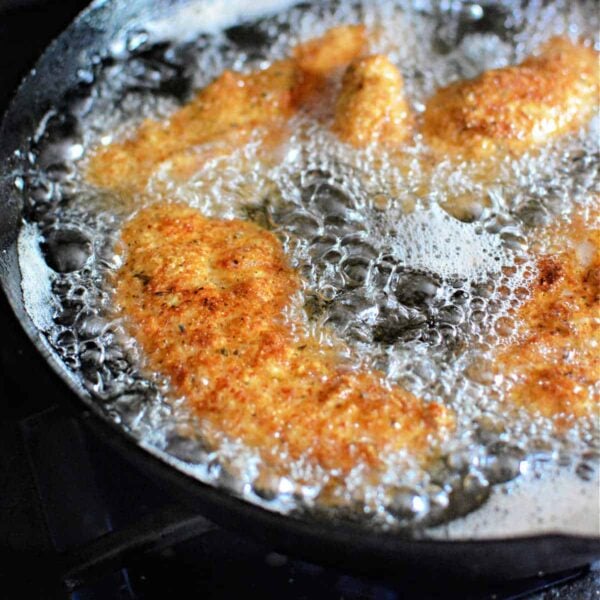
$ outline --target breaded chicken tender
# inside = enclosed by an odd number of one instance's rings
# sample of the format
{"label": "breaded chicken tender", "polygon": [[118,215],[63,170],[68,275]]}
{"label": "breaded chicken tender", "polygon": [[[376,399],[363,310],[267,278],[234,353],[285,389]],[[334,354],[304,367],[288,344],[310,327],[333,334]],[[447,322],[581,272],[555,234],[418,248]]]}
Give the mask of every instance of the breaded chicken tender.
{"label": "breaded chicken tender", "polygon": [[126,249],[126,261],[116,279],[116,303],[146,355],[148,367],[170,377],[173,395],[184,395],[197,415],[228,436],[260,450],[264,458],[277,465],[284,453],[294,460],[304,458],[313,464],[346,472],[359,463],[377,467],[386,451],[409,449],[426,454],[454,423],[451,413],[440,404],[423,402],[399,387],[388,387],[378,372],[350,369],[333,349],[302,332],[302,323],[291,323],[283,317],[300,285],[297,274],[288,264],[281,245],[273,234],[248,221],[208,219],[189,207],[163,203],[144,209],[123,228],[122,239]]}
{"label": "breaded chicken tender", "polygon": [[340,94],[336,106],[333,130],[343,141],[359,147],[375,141],[388,142],[399,142],[406,138],[410,127],[409,108],[404,97],[402,76],[395,65],[385,55],[374,55],[358,59],[349,66],[344,77]]}
{"label": "breaded chicken tender", "polygon": [[126,193],[142,192],[151,176],[164,161],[174,161],[183,178],[205,155],[192,156],[189,151],[194,148],[211,143],[216,144],[212,151],[223,156],[247,142],[252,134],[259,132],[267,142],[279,139],[286,121],[313,95],[319,92],[328,73],[345,66],[362,52],[365,42],[365,34],[363,26],[341,26],[328,31],[323,37],[307,42],[296,49],[294,58],[275,62],[265,70],[244,74],[226,71],[212,83],[198,93],[192,101],[176,112],[165,123],[147,119],[130,138],[98,150],[91,158],[87,171],[87,178],[93,185]]}
{"label": "breaded chicken tender", "polygon": [[527,58],[522,64],[488,71],[473,80],[457,82],[438,91],[428,102],[424,116],[423,134],[428,143],[438,150],[470,156],[486,156],[498,150],[519,152],[548,141],[552,138],[573,130],[585,123],[598,108],[599,96],[599,73],[598,52],[581,44],[575,44],[564,38],[554,38],[541,48],[540,54]]}
{"label": "breaded chicken tender", "polygon": [[556,239],[561,250],[554,254],[542,257],[538,263],[539,273],[530,298],[521,309],[518,316],[523,326],[523,334],[520,340],[503,351],[498,358],[498,368],[512,383],[507,400],[548,417],[553,417],[567,425],[575,418],[598,416],[600,409],[599,385],[600,379],[600,229],[585,229],[580,223],[568,227],[567,231]]}
{"label": "breaded chicken tender", "polygon": [[311,40],[297,46],[293,52],[293,56],[301,70],[306,73],[319,76],[327,76],[336,69],[343,68],[363,53],[367,45],[366,28],[362,25],[344,25],[329,29],[322,37]]}

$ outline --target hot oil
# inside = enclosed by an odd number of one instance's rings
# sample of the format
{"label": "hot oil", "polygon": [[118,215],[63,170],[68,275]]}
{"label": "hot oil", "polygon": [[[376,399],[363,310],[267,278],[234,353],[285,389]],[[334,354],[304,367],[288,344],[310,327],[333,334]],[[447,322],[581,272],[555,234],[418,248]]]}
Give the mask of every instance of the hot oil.
{"label": "hot oil", "polygon": [[[42,236],[41,250],[51,271],[52,319],[38,319],[59,356],[107,414],[132,432],[145,446],[203,480],[227,487],[252,501],[282,512],[310,508],[413,532],[464,515],[486,503],[493,489],[558,468],[554,477],[560,489],[561,473],[588,481],[589,503],[593,510],[599,443],[597,424],[586,421],[558,435],[551,422],[503,403],[504,384],[493,369],[494,349],[515,339],[520,329],[514,313],[524,301],[537,270],[531,251],[542,252],[540,228],[569,213],[589,214],[598,196],[597,119],[582,131],[522,157],[476,162],[433,159],[418,133],[400,151],[386,152],[376,146],[357,151],[340,143],[310,114],[294,118],[290,139],[266,161],[255,140],[226,157],[214,156],[185,181],[173,180],[167,164],[156,170],[145,196],[124,197],[90,187],[81,175],[89,149],[128,134],[144,117],[162,118],[228,67],[249,72],[289,53],[290,47],[339,23],[364,22],[373,33],[372,50],[386,53],[400,66],[414,112],[422,112],[426,98],[440,85],[522,59],[552,34],[591,36],[595,32],[593,3],[532,3],[523,9],[455,2],[442,10],[434,3],[339,3],[295,8],[253,23],[173,43],[153,43],[148,32],[133,32],[118,55],[100,57],[81,77],[81,84],[41,122],[28,155],[27,175],[18,181],[25,194],[29,221],[36,224]],[[343,343],[346,359],[360,368],[377,368],[390,383],[400,384],[426,400],[444,401],[457,414],[457,428],[450,441],[439,449],[440,458],[427,468],[403,453],[384,457],[385,468],[375,476],[359,465],[345,479],[298,460],[284,473],[271,471],[253,451],[198,422],[186,409],[185,399],[170,397],[168,381],[144,370],[144,357],[122,321],[112,318],[111,281],[124,259],[118,243],[120,225],[150,197],[183,201],[212,216],[249,218],[274,231],[303,279],[303,290],[290,312],[325,343]],[[467,527],[449,535],[485,535],[485,526]],[[520,490],[517,509],[526,511]],[[24,280],[25,291],[36,286]]]}

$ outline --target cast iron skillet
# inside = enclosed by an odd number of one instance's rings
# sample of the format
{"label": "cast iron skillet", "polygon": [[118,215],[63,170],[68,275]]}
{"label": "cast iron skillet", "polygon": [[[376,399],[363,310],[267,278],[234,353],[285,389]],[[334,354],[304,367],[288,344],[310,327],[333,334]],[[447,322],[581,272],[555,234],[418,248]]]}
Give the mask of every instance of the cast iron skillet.
{"label": "cast iron skillet", "polygon": [[477,541],[411,541],[392,534],[372,531],[345,523],[314,521],[276,514],[241,500],[227,492],[202,484],[142,449],[130,435],[103,415],[87,393],[68,373],[62,364],[52,354],[43,336],[37,329],[24,308],[16,242],[22,218],[23,197],[14,184],[15,150],[27,147],[27,142],[40,118],[51,105],[77,84],[77,70],[89,64],[91,56],[105,49],[110,41],[141,25],[152,16],[167,14],[186,0],[96,0],[49,48],[23,83],[6,113],[0,131],[0,281],[14,313],[32,342],[55,372],[67,385],[64,390],[65,402],[70,401],[82,420],[148,475],[179,495],[183,501],[218,524],[245,532],[281,551],[317,562],[331,563],[344,568],[376,575],[434,573],[439,577],[483,578],[500,581],[565,570],[589,563],[600,557],[600,539],[565,535],[550,535]]}

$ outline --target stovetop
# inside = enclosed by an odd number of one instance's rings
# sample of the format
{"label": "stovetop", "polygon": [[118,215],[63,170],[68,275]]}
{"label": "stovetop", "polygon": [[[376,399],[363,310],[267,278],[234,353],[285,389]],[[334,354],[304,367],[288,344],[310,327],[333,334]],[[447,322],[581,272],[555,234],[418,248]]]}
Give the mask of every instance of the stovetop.
{"label": "stovetop", "polygon": [[[122,457],[83,428],[64,401],[66,390],[26,339],[0,293],[0,513],[0,595],[7,598],[106,599],[152,599],[184,594],[210,599],[243,597],[336,600],[342,598],[384,600],[427,598],[501,599],[530,597],[536,600],[600,598],[600,572],[588,568],[499,587],[455,582],[426,582],[419,579],[373,580],[287,557],[240,535],[217,527],[184,506],[134,469]],[[0,112],[22,77],[51,38],[55,36],[86,3],[78,0],[0,0]]]}

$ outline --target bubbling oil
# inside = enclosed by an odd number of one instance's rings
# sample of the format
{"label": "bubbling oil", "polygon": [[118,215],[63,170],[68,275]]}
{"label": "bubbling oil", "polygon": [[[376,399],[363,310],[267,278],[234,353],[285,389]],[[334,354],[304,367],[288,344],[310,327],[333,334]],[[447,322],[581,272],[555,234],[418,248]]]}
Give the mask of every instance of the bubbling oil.
{"label": "bubbling oil", "polygon": [[[99,57],[81,76],[81,84],[45,116],[33,138],[18,183],[26,200],[26,218],[41,234],[40,250],[50,272],[51,318],[37,320],[57,354],[103,412],[132,433],[146,448],[200,479],[229,489],[247,499],[276,511],[309,510],[419,535],[428,527],[465,515],[484,504],[494,489],[548,463],[593,484],[597,479],[599,424],[586,422],[558,435],[550,421],[502,403],[502,383],[492,369],[493,349],[519,335],[513,313],[522,304],[535,271],[532,246],[539,252],[538,230],[552,220],[575,210],[585,215],[598,196],[598,123],[529,155],[488,163],[433,161],[418,133],[400,154],[373,147],[357,150],[343,145],[308,114],[294,118],[290,137],[272,161],[259,160],[257,143],[251,141],[231,156],[211,159],[184,183],[170,179],[168,164],[154,174],[145,197],[122,198],[89,186],[81,175],[89,149],[130,133],[143,117],[163,118],[227,67],[248,72],[286,55],[296,43],[341,23],[365,23],[373,33],[372,50],[388,54],[402,71],[413,111],[422,112],[425,100],[438,86],[522,59],[552,34],[592,37],[596,31],[594,2],[486,6],[474,3],[338,2],[299,5],[264,19],[197,36],[192,40],[154,43],[146,31],[130,33],[121,53]],[[443,402],[456,412],[457,428],[436,463],[426,469],[405,452],[383,457],[384,468],[375,478],[360,465],[344,478],[299,460],[283,475],[264,466],[258,453],[209,429],[187,411],[185,399],[170,396],[168,381],[144,368],[144,356],[122,322],[112,316],[110,281],[124,260],[117,248],[120,226],[154,193],[187,203],[216,218],[250,218],[277,233],[293,266],[302,274],[303,288],[294,310],[322,340],[342,339],[349,362],[376,369],[425,400]],[[21,260],[28,263],[34,238],[29,224]],[[24,269],[25,298],[38,296]]]}

